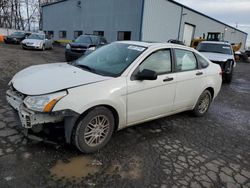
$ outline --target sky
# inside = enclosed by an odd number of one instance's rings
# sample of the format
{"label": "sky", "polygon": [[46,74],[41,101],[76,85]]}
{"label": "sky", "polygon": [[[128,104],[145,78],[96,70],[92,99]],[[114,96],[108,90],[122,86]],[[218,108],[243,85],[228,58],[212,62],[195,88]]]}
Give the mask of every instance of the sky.
{"label": "sky", "polygon": [[248,33],[247,46],[249,46],[250,48],[250,0],[174,0],[189,7],[205,14],[216,19],[217,19],[234,27],[237,25],[237,28]]}

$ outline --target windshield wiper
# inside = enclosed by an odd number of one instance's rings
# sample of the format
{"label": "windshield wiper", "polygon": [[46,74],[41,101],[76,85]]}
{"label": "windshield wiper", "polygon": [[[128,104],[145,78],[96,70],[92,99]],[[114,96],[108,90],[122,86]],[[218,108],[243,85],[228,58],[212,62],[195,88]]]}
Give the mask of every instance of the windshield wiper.
{"label": "windshield wiper", "polygon": [[87,70],[91,72],[95,72],[95,69],[88,67],[90,66],[79,64],[75,64],[75,66],[85,70]]}

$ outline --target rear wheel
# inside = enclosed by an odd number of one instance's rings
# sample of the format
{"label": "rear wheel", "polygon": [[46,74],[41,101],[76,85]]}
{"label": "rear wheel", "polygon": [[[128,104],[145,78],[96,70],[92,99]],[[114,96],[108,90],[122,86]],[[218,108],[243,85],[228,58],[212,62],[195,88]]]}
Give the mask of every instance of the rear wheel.
{"label": "rear wheel", "polygon": [[200,96],[195,107],[193,111],[193,114],[198,117],[200,117],[204,115],[205,115],[209,108],[212,100],[212,97],[210,91],[206,90],[205,90]]}
{"label": "rear wheel", "polygon": [[77,122],[73,135],[74,142],[76,146],[81,152],[86,153],[92,153],[97,151],[106,145],[110,139],[114,130],[114,117],[111,111],[108,109],[104,107],[97,107],[95,108],[89,112]]}

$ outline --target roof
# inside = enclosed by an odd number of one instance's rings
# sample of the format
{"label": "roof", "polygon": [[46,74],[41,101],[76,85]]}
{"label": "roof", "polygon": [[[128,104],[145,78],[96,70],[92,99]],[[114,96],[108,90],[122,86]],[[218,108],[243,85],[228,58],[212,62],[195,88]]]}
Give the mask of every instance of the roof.
{"label": "roof", "polygon": [[200,43],[214,44],[219,44],[228,45],[232,45],[230,43],[223,41],[203,41]]}
{"label": "roof", "polygon": [[245,32],[236,28],[225,23],[209,16],[205,14],[191,8],[180,3],[173,0],[168,0],[168,1],[173,3],[177,5],[187,9],[201,15],[210,19],[226,26],[236,30],[245,34],[247,35],[249,34]]}
{"label": "roof", "polygon": [[155,48],[159,47],[172,48],[179,48],[188,50],[195,51],[195,49],[184,45],[174,44],[175,43],[159,42],[150,42],[134,41],[117,41],[113,43],[120,43],[132,45],[139,46],[147,48],[151,47]]}
{"label": "roof", "polygon": [[[225,23],[209,16],[202,13],[189,7],[177,2],[173,0],[168,0],[168,1],[173,3],[177,5],[187,9],[201,15],[210,19],[226,26],[236,30],[245,34],[247,35],[249,34],[245,32],[236,28]],[[58,1],[42,5],[42,7],[44,7],[56,4],[67,1],[69,0],[60,0]]]}
{"label": "roof", "polygon": [[137,41],[133,41],[127,40],[129,41],[116,41],[116,43],[120,43],[133,45],[145,47],[149,47],[155,45],[155,44],[159,44],[160,43],[147,42]]}

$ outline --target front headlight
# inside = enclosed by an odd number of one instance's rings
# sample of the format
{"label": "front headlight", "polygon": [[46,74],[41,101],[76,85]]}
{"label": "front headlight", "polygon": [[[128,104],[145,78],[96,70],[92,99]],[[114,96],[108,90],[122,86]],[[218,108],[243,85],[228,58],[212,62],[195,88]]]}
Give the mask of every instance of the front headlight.
{"label": "front headlight", "polygon": [[96,47],[93,46],[93,47],[88,48],[88,50],[92,51],[96,50]]}
{"label": "front headlight", "polygon": [[67,44],[66,47],[67,50],[70,50],[71,48],[70,44]]}
{"label": "front headlight", "polygon": [[51,94],[46,95],[34,96],[29,96],[25,98],[24,103],[27,107],[28,108],[35,111],[44,112],[50,112],[53,108],[57,102],[65,96],[67,95],[67,92],[65,91],[61,91],[63,92],[59,92]]}

